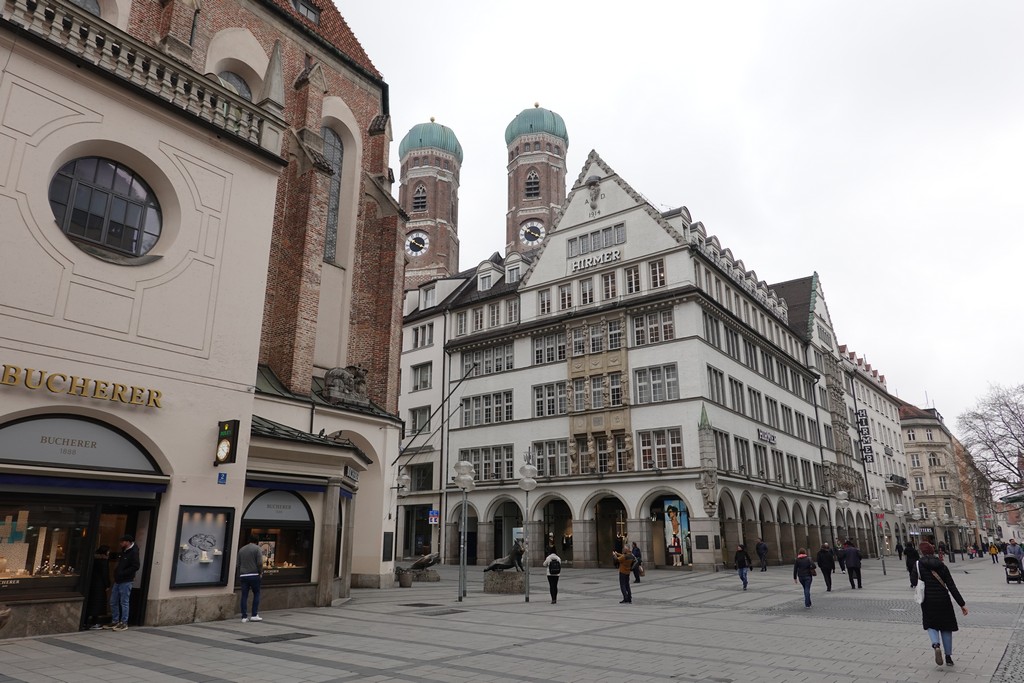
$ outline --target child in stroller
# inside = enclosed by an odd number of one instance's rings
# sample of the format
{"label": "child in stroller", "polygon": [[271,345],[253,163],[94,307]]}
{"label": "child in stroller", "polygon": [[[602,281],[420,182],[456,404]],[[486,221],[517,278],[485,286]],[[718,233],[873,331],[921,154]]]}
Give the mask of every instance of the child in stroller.
{"label": "child in stroller", "polygon": [[1010,554],[1004,558],[1004,569],[1006,576],[1006,582],[1016,581],[1019,585],[1024,579],[1024,574],[1022,574],[1022,570],[1020,560]]}

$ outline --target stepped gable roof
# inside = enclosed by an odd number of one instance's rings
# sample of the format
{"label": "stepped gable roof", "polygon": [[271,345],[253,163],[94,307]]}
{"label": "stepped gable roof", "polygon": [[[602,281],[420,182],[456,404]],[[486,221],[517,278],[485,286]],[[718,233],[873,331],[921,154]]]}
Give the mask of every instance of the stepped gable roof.
{"label": "stepped gable roof", "polygon": [[788,307],[788,325],[792,331],[805,341],[810,341],[813,337],[813,308],[815,288],[815,275],[769,285],[769,289],[774,290],[780,298],[785,299]]}
{"label": "stepped gable roof", "polygon": [[326,41],[373,77],[379,79],[383,78],[372,62],[333,2],[329,0],[304,0],[320,9],[319,24],[315,24],[297,12],[294,0],[264,0],[292,18],[297,23]]}

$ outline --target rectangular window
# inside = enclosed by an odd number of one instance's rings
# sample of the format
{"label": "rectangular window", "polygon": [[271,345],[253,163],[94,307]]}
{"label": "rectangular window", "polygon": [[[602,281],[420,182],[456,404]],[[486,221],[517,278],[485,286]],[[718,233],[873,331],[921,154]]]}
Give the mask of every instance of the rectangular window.
{"label": "rectangular window", "polygon": [[474,332],[482,330],[484,326],[484,311],[482,307],[479,307],[472,310],[472,329]]}
{"label": "rectangular window", "polygon": [[664,261],[660,259],[649,263],[650,285],[652,289],[664,287],[666,284]]}
{"label": "rectangular window", "polygon": [[922,476],[913,476],[914,482],[914,491],[923,491],[925,487],[924,486],[924,481]]}
{"label": "rectangular window", "polygon": [[461,403],[462,411],[462,427],[468,427],[513,421],[513,413],[512,390],[507,391],[463,398]]}
{"label": "rectangular window", "polygon": [[463,376],[470,377],[475,377],[508,371],[514,369],[514,346],[511,342],[486,349],[462,352],[462,364]]}
{"label": "rectangular window", "polygon": [[762,400],[762,396],[760,392],[752,388],[748,388],[748,395],[751,412],[750,413],[750,417],[755,420],[760,422],[764,421]]}
{"label": "rectangular window", "polygon": [[584,378],[575,378],[573,381],[573,408],[574,412],[583,412],[586,408],[587,384],[587,380]]}
{"label": "rectangular window", "polygon": [[762,363],[762,370],[765,377],[772,381],[775,381],[775,366],[773,356],[765,350],[761,349]]}
{"label": "rectangular window", "polygon": [[500,304],[495,303],[488,306],[489,327],[497,327],[501,325],[500,314]]}
{"label": "rectangular window", "polygon": [[767,417],[767,421],[769,425],[775,428],[779,428],[780,424],[779,411],[779,405],[777,401],[769,397],[766,397]]}
{"label": "rectangular window", "polygon": [[603,296],[604,300],[611,300],[617,298],[617,275],[614,271],[603,275],[602,280]]}
{"label": "rectangular window", "polygon": [[590,353],[595,354],[604,352],[605,336],[605,330],[602,324],[590,325],[589,331],[590,341]]}
{"label": "rectangular window", "polygon": [[519,321],[519,299],[511,299],[506,302],[506,318],[508,323],[515,323]]}
{"label": "rectangular window", "polygon": [[752,474],[762,479],[767,479],[769,474],[768,459],[768,451],[766,446],[758,444],[754,444],[753,449],[754,453],[756,470]]}
{"label": "rectangular window", "polygon": [[744,364],[748,367],[755,371],[758,371],[757,354],[757,348],[755,344],[748,340],[743,340],[744,354]]}
{"label": "rectangular window", "polygon": [[558,333],[534,338],[534,364],[537,365],[562,361],[566,360],[566,342],[564,333]]}
{"label": "rectangular window", "polygon": [[744,384],[731,377],[729,379],[730,396],[733,410],[742,414],[746,414],[745,407]]}
{"label": "rectangular window", "polygon": [[534,417],[544,417],[567,414],[566,382],[557,382],[534,387]]}
{"label": "rectangular window", "polygon": [[641,368],[634,371],[635,403],[642,404],[678,399],[679,395],[677,370],[675,364],[658,367]]}
{"label": "rectangular window", "polygon": [[430,406],[423,406],[410,410],[410,432],[407,436],[419,435],[422,431],[429,433],[430,429],[430,420],[431,410]]}
{"label": "rectangular window", "polygon": [[948,490],[948,483],[946,475],[939,475],[939,490]]}
{"label": "rectangular window", "polygon": [[671,429],[658,429],[639,432],[641,468],[645,470],[657,469],[663,469],[671,467],[682,467],[683,461],[681,430],[677,428]]}
{"label": "rectangular window", "polygon": [[417,391],[431,388],[432,363],[428,363],[417,365],[412,367],[413,383],[412,390]]}
{"label": "rectangular window", "polygon": [[491,288],[492,279],[492,275],[490,273],[486,273],[479,276],[478,285],[479,290],[487,290]]}
{"label": "rectangular window", "polygon": [[428,323],[413,328],[413,348],[420,348],[432,345],[433,343],[433,323]]}
{"label": "rectangular window", "polygon": [[734,444],[736,452],[736,460],[738,467],[738,471],[742,474],[752,475],[751,467],[750,444],[749,440],[738,437],[734,437]]}
{"label": "rectangular window", "polygon": [[813,488],[812,470],[810,461],[802,459],[800,462],[803,487],[809,488]]}
{"label": "rectangular window", "polygon": [[621,373],[613,373],[609,375],[609,405],[612,407],[618,407],[622,405]]}
{"label": "rectangular window", "polygon": [[638,265],[625,268],[626,294],[632,294],[639,293],[641,290],[640,273]]}
{"label": "rectangular window", "polygon": [[790,390],[789,375],[788,369],[783,361],[777,358],[776,361],[778,380],[780,385],[784,388]]}
{"label": "rectangular window", "polygon": [[919,454],[914,453],[910,455],[911,461],[911,467],[916,468],[920,468],[920,459]]}
{"label": "rectangular window", "polygon": [[538,292],[538,307],[540,315],[550,314],[552,310],[551,305],[551,294],[550,290],[542,290]]}
{"label": "rectangular window", "polygon": [[560,307],[559,310],[567,310],[572,308],[572,284],[559,285],[559,303]]}
{"label": "rectangular window", "polygon": [[819,387],[819,406],[829,411],[828,393],[826,387]]}
{"label": "rectangular window", "polygon": [[467,314],[464,312],[459,312],[456,317],[456,332],[457,336],[465,335],[467,331]]}
{"label": "rectangular window", "polygon": [[929,442],[933,441],[933,430],[929,428],[926,428],[925,433],[925,440]]}
{"label": "rectangular window", "polygon": [[708,398],[712,401],[724,405],[726,404],[725,388],[724,373],[721,371],[711,366],[707,366],[708,388]]}
{"label": "rectangular window", "polygon": [[729,434],[725,432],[717,430],[713,430],[714,439],[717,456],[717,466],[719,470],[726,471],[732,471],[733,467],[732,454],[730,448],[730,443]]}
{"label": "rectangular window", "polygon": [[594,303],[594,285],[592,277],[580,281],[580,305],[585,306]]}
{"label": "rectangular window", "polygon": [[720,325],[719,320],[706,311],[703,314],[704,336],[708,343],[717,348],[721,348],[720,329]]}
{"label": "rectangular window", "polygon": [[908,436],[906,440],[912,442],[912,441],[916,441],[916,434],[915,430],[911,429],[907,431],[906,436]]}
{"label": "rectangular window", "polygon": [[619,350],[622,346],[623,332],[622,320],[619,319],[609,320],[607,324],[608,334],[608,351]]}
{"label": "rectangular window", "polygon": [[506,275],[506,279],[508,283],[513,283],[517,282],[520,278],[520,266],[512,266],[508,268]]}
{"label": "rectangular window", "polygon": [[555,441],[533,442],[533,450],[535,457],[535,465],[538,469],[538,476],[564,476],[568,474],[567,440]]}
{"label": "rectangular window", "polygon": [[771,452],[775,478],[777,481],[782,482],[785,480],[784,464],[784,456],[783,452],[772,448]]}
{"label": "rectangular window", "polygon": [[740,337],[738,332],[727,327],[725,330],[726,352],[728,355],[736,360],[740,360]]}
{"label": "rectangular window", "polygon": [[572,329],[572,356],[576,357],[584,355],[586,352],[586,343],[587,327],[578,327]]}
{"label": "rectangular window", "polygon": [[602,376],[594,376],[590,378],[591,382],[591,407],[596,410],[603,409],[605,406],[604,391],[605,378]]}
{"label": "rectangular window", "polygon": [[640,346],[657,343],[674,339],[674,312],[670,309],[663,311],[637,315],[633,316],[632,320],[634,339],[634,346]]}
{"label": "rectangular window", "polygon": [[782,428],[784,432],[791,435],[795,435],[793,412],[789,406],[782,405],[781,409],[782,419]]}
{"label": "rectangular window", "polygon": [[801,439],[807,440],[807,422],[805,416],[799,412],[795,412],[794,415],[796,426],[796,436]]}
{"label": "rectangular window", "polygon": [[595,440],[597,455],[597,471],[600,473],[606,473],[610,471],[610,466],[609,462],[610,458],[609,445],[609,441],[607,437],[603,436],[597,436]]}
{"label": "rectangular window", "polygon": [[629,454],[626,445],[625,434],[614,434],[615,460],[615,465],[616,471],[623,472],[627,471],[628,456]]}
{"label": "rectangular window", "polygon": [[798,460],[796,456],[790,454],[786,454],[786,458],[787,462],[789,479],[788,483],[796,486],[800,485]]}
{"label": "rectangular window", "polygon": [[827,425],[823,425],[825,436],[825,444],[826,448],[833,449],[835,448],[833,429],[831,426],[826,424]]}
{"label": "rectangular window", "polygon": [[808,418],[808,430],[811,443],[815,445],[820,445],[821,440],[820,435],[818,421]]}

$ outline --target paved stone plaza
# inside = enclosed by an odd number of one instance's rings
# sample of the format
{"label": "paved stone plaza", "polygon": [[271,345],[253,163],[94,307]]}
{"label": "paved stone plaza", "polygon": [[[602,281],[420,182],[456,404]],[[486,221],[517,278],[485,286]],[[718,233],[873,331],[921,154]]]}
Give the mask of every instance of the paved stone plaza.
{"label": "paved stone plaza", "polygon": [[483,595],[481,567],[469,568],[469,595],[457,602],[457,568],[441,567],[441,583],[416,583],[409,589],[355,590],[351,600],[334,608],[266,612],[262,623],[221,622],[157,628],[133,628],[123,634],[105,631],[0,641],[0,682],[162,681],[307,681],[510,682],[685,681],[689,682],[818,681],[1024,681],[1024,585],[1006,585],[1002,568],[985,559],[960,561],[950,567],[970,609],[954,639],[955,668],[936,669],[902,563],[892,557],[884,578],[878,560],[866,561],[863,590],[851,591],[845,575],[836,575],[833,593],[825,593],[821,576],[814,580],[812,610],[803,609],[801,588],[793,584],[791,568],[773,567],[767,573],[751,572],[750,589],[743,593],[735,573],[699,574],[654,569],[634,590],[633,605],[620,605],[615,570],[563,570],[558,604],[551,606],[542,570],[533,570],[531,603],[518,596]]}

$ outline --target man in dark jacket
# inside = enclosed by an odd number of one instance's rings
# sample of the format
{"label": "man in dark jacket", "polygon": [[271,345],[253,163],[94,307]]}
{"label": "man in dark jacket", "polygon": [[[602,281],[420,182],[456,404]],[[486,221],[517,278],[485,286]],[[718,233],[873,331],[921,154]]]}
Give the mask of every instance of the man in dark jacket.
{"label": "man in dark jacket", "polygon": [[897,553],[900,560],[902,560],[903,555],[904,551],[904,547],[900,541],[898,541],[894,548]]}
{"label": "man in dark jacket", "polygon": [[911,540],[905,549],[905,557],[906,567],[910,578],[911,588],[917,587],[918,575],[916,564],[920,558],[920,554]]}
{"label": "man in dark jacket", "polygon": [[824,543],[816,556],[816,561],[817,565],[821,570],[824,581],[826,585],[827,592],[831,592],[832,588],[832,583],[831,578],[832,574],[835,570],[835,564],[834,555],[829,543]]}
{"label": "man in dark jacket", "polygon": [[853,542],[848,540],[844,552],[845,565],[852,589],[862,589],[861,570],[861,555],[859,549],[857,549]]}
{"label": "man in dark jacket", "polygon": [[763,540],[759,538],[755,546],[755,550],[760,562],[760,570],[763,572],[767,571],[767,564],[768,546]]}
{"label": "man in dark jacket", "polygon": [[739,544],[735,553],[734,560],[737,571],[742,583],[742,589],[746,592],[748,585],[748,572],[751,566],[751,561],[745,549],[745,545]]}
{"label": "man in dark jacket", "polygon": [[127,623],[129,616],[129,603],[134,580],[137,572],[140,568],[140,557],[138,548],[135,544],[133,536],[125,534],[120,539],[120,546],[122,551],[114,571],[113,584],[111,591],[110,601],[112,618],[110,627],[115,631],[124,631],[128,628]]}

